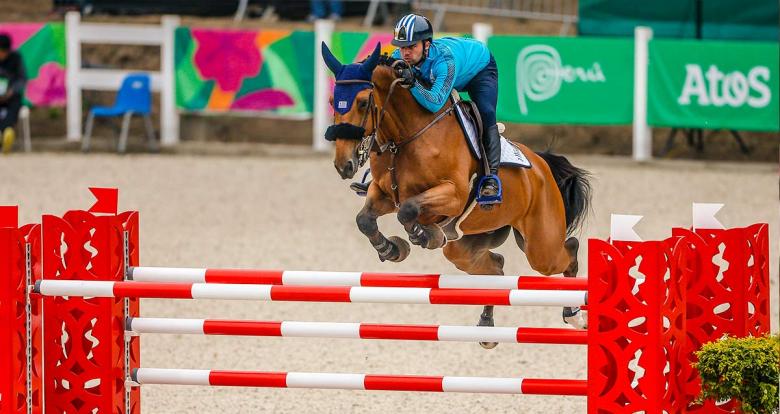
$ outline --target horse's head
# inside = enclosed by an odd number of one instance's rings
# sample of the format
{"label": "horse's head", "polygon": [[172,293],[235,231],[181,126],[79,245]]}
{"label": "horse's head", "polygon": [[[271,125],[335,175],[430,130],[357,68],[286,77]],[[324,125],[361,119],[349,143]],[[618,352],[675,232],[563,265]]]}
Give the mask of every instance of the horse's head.
{"label": "horse's head", "polygon": [[330,102],[334,110],[334,122],[327,130],[325,137],[327,141],[334,141],[336,151],[334,161],[335,167],[343,179],[351,179],[368,157],[370,149],[370,140],[364,139],[375,133],[376,113],[376,106],[373,101],[373,91],[372,74],[379,60],[380,54],[379,42],[372,54],[362,63],[350,64],[345,65],[339,62],[323,41],[322,46],[322,56],[327,66],[334,74],[336,78],[336,83],[333,95]]}

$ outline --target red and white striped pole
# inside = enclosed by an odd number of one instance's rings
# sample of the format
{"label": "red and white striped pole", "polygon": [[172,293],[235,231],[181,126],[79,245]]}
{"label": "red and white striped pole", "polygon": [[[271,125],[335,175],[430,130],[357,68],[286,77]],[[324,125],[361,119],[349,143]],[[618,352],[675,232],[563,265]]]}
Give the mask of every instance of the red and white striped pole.
{"label": "red and white striped pole", "polygon": [[481,342],[556,344],[574,344],[583,345],[587,343],[587,331],[562,328],[502,327],[383,324],[319,322],[227,320],[205,319],[144,318],[129,318],[126,326],[128,331],[137,334],[150,333],[255,336],[337,338],[399,340]]}
{"label": "red and white striped pole", "polygon": [[437,392],[555,395],[565,395],[586,396],[588,383],[583,380],[479,377],[380,375],[337,373],[256,372],[238,371],[138,368],[131,373],[131,380],[140,385],[153,384],[179,385],[230,386],[252,387],[332,389]]}
{"label": "red and white striped pole", "polygon": [[587,278],[578,278],[530,276],[465,275],[382,273],[360,272],[308,271],[230,269],[178,268],[151,267],[133,267],[128,270],[126,279],[141,282],[209,283],[325,286],[403,287],[434,288],[507,289],[566,290],[587,290]]}
{"label": "red and white striped pole", "polygon": [[260,285],[236,285],[232,284],[123,282],[100,281],[50,280],[38,280],[35,285],[35,292],[47,296],[121,297],[134,298],[207,299],[242,300],[328,302],[424,304],[530,306],[580,306],[587,303],[587,291],[550,291],[540,290],[486,289],[395,288],[383,287],[355,287]]}

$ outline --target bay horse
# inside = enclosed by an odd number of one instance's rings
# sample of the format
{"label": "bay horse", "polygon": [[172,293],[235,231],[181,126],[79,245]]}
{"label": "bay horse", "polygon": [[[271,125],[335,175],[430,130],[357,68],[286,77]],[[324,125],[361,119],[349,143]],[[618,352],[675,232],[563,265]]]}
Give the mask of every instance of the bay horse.
{"label": "bay horse", "polygon": [[[531,168],[500,168],[499,175],[503,185],[503,201],[488,211],[472,206],[473,180],[481,171],[480,163],[471,153],[450,101],[437,113],[430,113],[417,103],[399,76],[405,63],[380,54],[380,44],[363,63],[343,65],[337,60],[323,42],[322,54],[326,64],[336,77],[334,121],[325,138],[335,142],[334,166],[343,179],[351,179],[368,157],[373,180],[368,188],[364,206],[356,216],[357,227],[368,239],[382,261],[400,262],[408,256],[411,246],[398,236],[387,238],[378,230],[377,217],[395,212],[413,244],[429,249],[442,248],[444,256],[460,270],[473,275],[503,275],[504,258],[491,250],[503,244],[512,230],[517,244],[526,255],[531,268],[544,275],[562,274],[574,278],[578,270],[578,239],[569,236],[580,226],[589,209],[591,190],[587,172],[572,165],[565,157],[546,152],[535,153],[522,144],[516,144],[531,164]],[[564,321],[583,329],[587,323],[578,308],[564,308]],[[448,240],[439,224],[458,217],[460,239]],[[493,326],[493,306],[484,306],[478,326]],[[485,348],[493,348],[496,343],[480,343]]]}

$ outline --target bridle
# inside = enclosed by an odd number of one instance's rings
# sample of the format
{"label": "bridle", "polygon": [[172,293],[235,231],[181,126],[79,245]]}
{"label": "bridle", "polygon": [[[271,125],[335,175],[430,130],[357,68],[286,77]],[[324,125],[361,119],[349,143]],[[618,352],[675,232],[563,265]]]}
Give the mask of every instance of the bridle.
{"label": "bridle", "polygon": [[[378,129],[378,109],[374,101],[374,83],[369,80],[364,80],[354,79],[352,80],[336,80],[335,85],[368,84],[367,88],[371,89],[367,104],[367,109],[362,118],[359,126],[344,123],[336,125],[331,125],[326,133],[326,140],[333,141],[339,138],[345,138],[342,136],[337,136],[338,128],[341,127],[342,131],[346,130],[352,132],[344,135],[349,135],[346,139],[361,140],[355,150],[355,155],[358,161],[358,169],[364,165],[369,158],[370,154],[375,142]],[[374,127],[372,133],[364,135],[366,124],[370,114],[372,121]]]}
{"label": "bridle", "polygon": [[[391,164],[388,168],[391,172],[393,196],[393,202],[397,208],[399,204],[399,195],[395,164],[396,154],[405,146],[421,137],[425,132],[442,119],[453,112],[456,106],[452,105],[438,115],[425,126],[409,137],[401,140],[397,143],[391,139],[381,145],[377,140],[377,132],[386,112],[387,105],[397,86],[403,82],[404,78],[396,78],[392,82],[381,109],[377,107],[374,97],[375,84],[371,81],[358,79],[348,80],[336,80],[336,85],[367,84],[367,88],[371,89],[368,100],[368,110],[364,113],[359,126],[344,123],[336,125],[331,125],[326,133],[326,139],[333,141],[338,138],[335,133],[340,129],[350,131],[348,139],[361,140],[355,149],[355,156],[358,162],[358,169],[362,167],[370,157],[370,152],[377,146],[376,152],[380,155],[386,151],[390,152]],[[356,132],[365,133],[365,127],[370,114],[373,122],[373,132],[356,138]],[[400,66],[407,65],[403,60],[397,60],[390,66],[396,73],[401,70]]]}

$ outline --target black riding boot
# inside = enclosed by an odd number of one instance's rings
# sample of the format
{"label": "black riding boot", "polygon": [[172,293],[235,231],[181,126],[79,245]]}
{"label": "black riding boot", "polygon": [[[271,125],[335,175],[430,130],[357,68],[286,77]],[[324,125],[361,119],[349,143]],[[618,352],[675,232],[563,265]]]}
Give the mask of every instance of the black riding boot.
{"label": "black riding boot", "polygon": [[[498,171],[501,155],[501,146],[500,135],[497,124],[486,128],[483,138],[485,150],[491,177],[486,178],[480,190],[480,197],[495,197],[500,195],[500,182],[498,178]],[[499,199],[490,204],[500,203],[502,199]]]}

